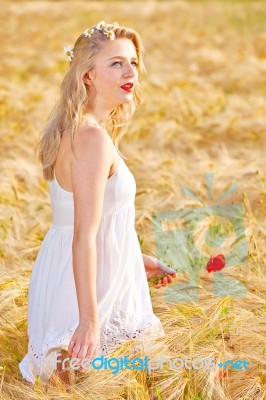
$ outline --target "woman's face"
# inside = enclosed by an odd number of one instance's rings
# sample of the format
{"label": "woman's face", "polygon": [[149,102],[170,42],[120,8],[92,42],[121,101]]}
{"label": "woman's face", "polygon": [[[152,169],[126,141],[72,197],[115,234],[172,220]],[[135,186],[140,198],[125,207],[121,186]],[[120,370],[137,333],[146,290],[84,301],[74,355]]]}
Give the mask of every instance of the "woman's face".
{"label": "woman's face", "polygon": [[[84,82],[94,87],[96,96],[95,101],[98,106],[112,109],[120,104],[131,102],[133,99],[134,88],[138,81],[138,69],[137,71],[138,60],[135,47],[131,40],[124,38],[109,40],[106,44],[105,48],[97,55],[95,62],[95,68],[84,76]],[[121,86],[129,82],[134,84],[130,92],[121,88]]]}

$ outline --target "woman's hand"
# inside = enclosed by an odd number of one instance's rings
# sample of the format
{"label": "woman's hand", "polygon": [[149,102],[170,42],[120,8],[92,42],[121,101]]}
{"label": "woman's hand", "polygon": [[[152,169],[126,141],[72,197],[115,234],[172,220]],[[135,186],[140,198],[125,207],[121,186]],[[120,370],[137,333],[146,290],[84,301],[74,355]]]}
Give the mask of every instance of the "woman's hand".
{"label": "woman's hand", "polygon": [[145,269],[147,277],[147,279],[153,283],[153,287],[157,288],[161,288],[163,286],[167,286],[170,282],[171,284],[176,276],[176,272],[174,270],[167,266],[159,260],[154,257],[151,256],[143,255]]}
{"label": "woman's hand", "polygon": [[72,358],[79,358],[81,361],[74,365],[80,365],[82,360],[83,358],[93,358],[95,354],[96,350],[98,344],[100,339],[100,335],[99,322],[97,321],[81,321],[75,331],[70,342],[68,347],[68,351]]}

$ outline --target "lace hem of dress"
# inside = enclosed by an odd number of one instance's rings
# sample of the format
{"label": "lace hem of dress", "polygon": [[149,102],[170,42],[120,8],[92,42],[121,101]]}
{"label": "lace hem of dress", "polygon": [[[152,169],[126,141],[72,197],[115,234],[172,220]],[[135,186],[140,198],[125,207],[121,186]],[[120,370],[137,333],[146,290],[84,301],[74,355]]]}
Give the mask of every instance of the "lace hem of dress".
{"label": "lace hem of dress", "polygon": [[[164,335],[165,334],[160,321],[156,322],[149,322],[141,328],[139,328],[132,332],[131,333],[124,328],[120,329],[119,334],[117,333],[115,334],[112,330],[108,328],[104,329],[101,335],[102,341],[101,347],[101,351],[107,353],[109,349],[113,349],[115,346],[122,345],[126,341],[132,339],[141,338],[146,340],[150,340],[152,338]],[[119,324],[115,321],[113,321],[113,325],[118,326]]]}
{"label": "lace hem of dress", "polygon": [[[102,355],[106,354],[116,346],[123,344],[125,341],[136,338],[141,337],[147,339],[164,335],[164,332],[160,321],[156,322],[148,322],[145,326],[130,333],[125,328],[121,329],[121,334],[115,334],[108,328],[102,331],[100,337],[100,342],[98,346],[102,354]],[[30,354],[30,360],[35,359],[35,364],[40,366],[45,355],[50,350],[56,348],[62,348],[66,350],[68,346],[69,342],[73,335],[76,329],[77,325],[69,329],[60,337],[56,339],[51,339],[46,341],[42,348],[42,351],[38,351],[37,347],[29,340],[28,350]],[[114,326],[118,323],[113,322]]]}

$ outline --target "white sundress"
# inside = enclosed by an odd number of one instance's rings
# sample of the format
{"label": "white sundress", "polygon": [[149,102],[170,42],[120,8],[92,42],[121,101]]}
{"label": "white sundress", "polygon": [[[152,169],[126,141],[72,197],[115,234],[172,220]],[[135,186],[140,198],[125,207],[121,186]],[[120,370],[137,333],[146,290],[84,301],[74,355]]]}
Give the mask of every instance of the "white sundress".
{"label": "white sundress", "polygon": [[[160,320],[153,312],[146,274],[140,246],[135,228],[135,205],[136,183],[134,177],[122,158],[119,155],[119,163],[117,169],[107,180],[104,196],[102,216],[96,239],[97,261],[97,301],[100,326],[100,340],[96,356],[106,355],[124,341],[134,338],[144,338],[159,337],[165,334]],[[72,263],[72,243],[74,227],[74,214],[73,193],[63,189],[57,181],[54,172],[54,179],[49,182],[49,191],[52,210],[52,224],[43,240],[34,264],[30,280],[28,296],[28,352],[18,365],[22,376],[28,381],[34,383],[37,376],[46,384],[56,367],[56,354],[60,349],[67,350],[75,330],[79,323],[79,312]]]}

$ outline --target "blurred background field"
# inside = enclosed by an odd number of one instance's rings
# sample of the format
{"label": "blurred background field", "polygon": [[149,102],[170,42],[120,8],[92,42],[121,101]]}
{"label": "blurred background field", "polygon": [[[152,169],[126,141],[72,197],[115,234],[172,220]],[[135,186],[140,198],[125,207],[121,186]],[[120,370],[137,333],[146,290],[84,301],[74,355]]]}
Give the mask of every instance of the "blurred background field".
{"label": "blurred background field", "polygon": [[[112,399],[261,400],[266,399],[266,276],[265,270],[266,248],[266,173],[265,162],[266,136],[266,7],[263,1],[1,1],[1,8],[0,119],[1,182],[0,188],[0,399]],[[137,182],[136,211],[136,228],[144,254],[156,255],[152,218],[152,213],[207,205],[205,174],[214,173],[212,200],[217,199],[235,182],[239,189],[220,204],[233,202],[242,205],[248,256],[247,263],[224,268],[224,277],[237,279],[247,287],[247,295],[243,297],[214,297],[212,289],[213,274],[203,270],[199,273],[199,302],[168,302],[164,296],[164,289],[150,289],[154,311],[161,320],[167,333],[166,337],[149,348],[148,357],[207,357],[214,356],[216,361],[247,359],[251,365],[249,370],[216,369],[212,371],[200,370],[158,370],[149,375],[144,371],[122,371],[116,375],[101,371],[79,380],[69,389],[60,386],[44,391],[38,383],[33,389],[27,386],[19,373],[18,364],[27,350],[27,291],[33,264],[42,241],[51,224],[51,210],[47,183],[42,177],[41,167],[34,153],[39,135],[55,101],[59,86],[68,68],[62,47],[73,44],[81,31],[101,20],[132,27],[140,33],[147,55],[145,61],[147,75],[142,83],[143,104],[137,110],[119,146]],[[189,187],[201,200],[197,201],[181,192],[183,186]],[[175,283],[186,282],[185,273],[178,273]]]}

